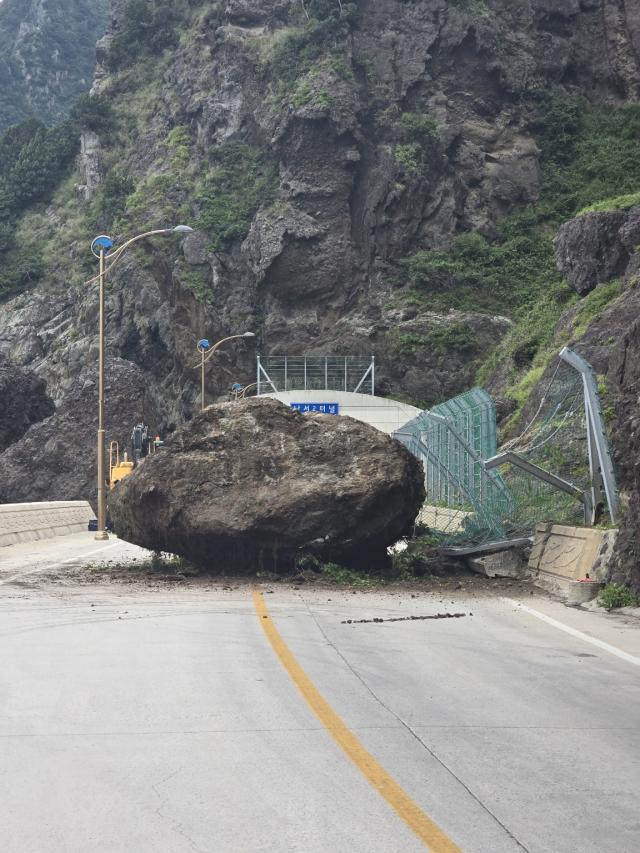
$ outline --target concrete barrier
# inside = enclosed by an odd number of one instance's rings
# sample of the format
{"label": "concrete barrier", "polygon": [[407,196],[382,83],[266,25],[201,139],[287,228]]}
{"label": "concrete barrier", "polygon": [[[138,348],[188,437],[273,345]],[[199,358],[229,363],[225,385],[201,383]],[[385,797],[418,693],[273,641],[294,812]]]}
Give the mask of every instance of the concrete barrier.
{"label": "concrete barrier", "polygon": [[87,501],[57,501],[48,502],[9,504],[0,504],[0,547],[5,546],[79,532],[86,530],[89,521],[96,516]]}
{"label": "concrete barrier", "polygon": [[596,595],[599,589],[597,584],[605,581],[607,567],[615,542],[617,530],[604,530],[548,524],[541,524],[536,527],[536,534],[528,565],[536,582],[541,586],[564,597],[573,599],[576,595],[575,584],[588,577],[594,583],[589,585]]}
{"label": "concrete barrier", "polygon": [[443,532],[455,533],[463,531],[466,519],[473,515],[472,512],[443,507],[424,505],[418,515],[417,521],[431,529]]}

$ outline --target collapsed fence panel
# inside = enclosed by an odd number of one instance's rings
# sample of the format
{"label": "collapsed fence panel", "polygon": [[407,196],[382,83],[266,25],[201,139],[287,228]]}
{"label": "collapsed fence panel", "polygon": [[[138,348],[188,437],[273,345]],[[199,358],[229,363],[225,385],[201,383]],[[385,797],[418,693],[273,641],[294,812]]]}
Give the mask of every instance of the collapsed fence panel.
{"label": "collapsed fence panel", "polygon": [[433,531],[445,546],[466,548],[499,540],[521,540],[532,535],[537,524],[549,521],[571,524],[593,523],[600,517],[592,508],[597,506],[600,514],[608,507],[610,520],[614,521],[617,507],[614,474],[595,381],[589,364],[565,349],[557,361],[549,370],[549,378],[524,415],[524,426],[517,436],[504,444],[498,457],[495,407],[490,396],[481,389],[474,389],[420,414],[394,434],[424,464],[427,498],[421,521]]}

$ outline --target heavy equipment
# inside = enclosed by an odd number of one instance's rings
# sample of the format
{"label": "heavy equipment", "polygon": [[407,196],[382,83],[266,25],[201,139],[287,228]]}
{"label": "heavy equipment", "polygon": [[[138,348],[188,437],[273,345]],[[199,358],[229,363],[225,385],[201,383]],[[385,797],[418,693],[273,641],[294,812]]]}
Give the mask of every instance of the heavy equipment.
{"label": "heavy equipment", "polygon": [[147,425],[141,422],[134,427],[131,434],[131,458],[125,450],[120,458],[119,446],[117,441],[111,441],[109,451],[109,488],[113,489],[122,479],[130,474],[141,461],[149,455],[154,454],[163,443],[159,435],[154,438],[150,438],[149,429]]}

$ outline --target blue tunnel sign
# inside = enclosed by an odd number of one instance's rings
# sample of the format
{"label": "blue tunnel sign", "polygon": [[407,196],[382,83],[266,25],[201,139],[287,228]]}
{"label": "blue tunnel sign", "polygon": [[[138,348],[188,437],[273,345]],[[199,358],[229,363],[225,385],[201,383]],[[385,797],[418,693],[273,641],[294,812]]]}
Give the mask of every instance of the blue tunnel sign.
{"label": "blue tunnel sign", "polygon": [[306,403],[291,402],[290,407],[301,412],[318,412],[326,414],[335,415],[339,414],[339,403],[316,403],[312,402]]}

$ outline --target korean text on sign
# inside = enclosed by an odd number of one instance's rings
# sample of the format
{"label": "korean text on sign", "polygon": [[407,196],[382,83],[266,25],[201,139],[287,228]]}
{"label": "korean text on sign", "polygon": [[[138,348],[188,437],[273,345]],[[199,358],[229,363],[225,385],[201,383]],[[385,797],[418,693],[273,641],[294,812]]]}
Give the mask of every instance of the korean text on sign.
{"label": "korean text on sign", "polygon": [[339,403],[291,403],[290,407],[302,412],[318,412],[326,414],[335,415],[339,414]]}

